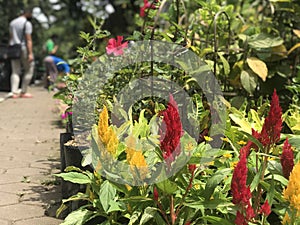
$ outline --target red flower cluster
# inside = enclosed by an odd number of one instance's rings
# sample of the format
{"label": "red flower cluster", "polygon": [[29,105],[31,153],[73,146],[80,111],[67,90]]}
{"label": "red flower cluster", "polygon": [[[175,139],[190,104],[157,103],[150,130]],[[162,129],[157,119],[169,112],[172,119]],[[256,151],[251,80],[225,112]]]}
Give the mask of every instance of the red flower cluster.
{"label": "red flower cluster", "polygon": [[263,145],[264,146],[269,146],[276,143],[280,140],[280,134],[282,127],[282,110],[279,104],[279,99],[275,89],[272,97],[270,109],[268,115],[265,120],[261,133],[260,141]]}
{"label": "red flower cluster", "polygon": [[267,199],[263,205],[262,204],[260,211],[259,209],[259,213],[265,215],[263,216],[268,216],[271,212],[271,208],[268,202],[268,201]]}
{"label": "red flower cluster", "polygon": [[[275,89],[272,97],[270,109],[268,114],[263,125],[261,133],[258,132],[253,129],[252,130],[252,136],[262,143],[264,147],[269,146],[276,143],[280,140],[280,132],[282,128],[282,110],[279,104],[279,100],[277,94]],[[248,156],[250,152],[250,149],[253,148],[257,150],[257,146],[252,142],[248,141],[246,145],[240,149],[240,154],[244,153]]]}
{"label": "red flower cluster", "polygon": [[250,202],[250,200],[252,197],[251,190],[250,192],[250,187],[246,185],[248,169],[247,168],[247,163],[246,154],[242,154],[240,157],[240,160],[234,170],[232,180],[231,187],[232,197],[233,197],[232,201],[235,205],[239,206],[239,209],[236,216],[235,224],[240,225],[248,224],[249,221],[255,217],[254,211]]}
{"label": "red flower cluster", "polygon": [[191,174],[192,172],[192,175],[195,171],[197,167],[197,165],[195,164],[190,164],[189,163],[188,168]]}
{"label": "red flower cluster", "polygon": [[117,38],[115,39],[113,38],[109,39],[108,44],[106,48],[106,51],[109,55],[113,53],[115,57],[123,54],[123,49],[128,47],[128,43],[127,41],[123,43],[122,44],[123,38],[123,36],[117,36]]}
{"label": "red flower cluster", "polygon": [[167,108],[159,114],[163,116],[162,125],[160,132],[161,138],[160,143],[160,147],[163,153],[163,156],[169,166],[174,160],[176,155],[177,157],[180,153],[180,138],[182,137],[183,133],[182,126],[179,113],[177,104],[174,99],[172,95],[170,95],[169,98],[169,102]]}
{"label": "red flower cluster", "polygon": [[140,9],[140,15],[141,17],[145,17],[146,14],[145,11],[150,8],[153,9],[157,8],[156,7],[153,3],[148,2],[148,0],[144,0],[144,4]]}
{"label": "red flower cluster", "polygon": [[285,178],[289,179],[289,176],[294,166],[294,156],[293,151],[290,144],[289,145],[288,139],[287,137],[284,143],[283,150],[283,151],[280,158],[281,163],[282,167],[283,174]]}

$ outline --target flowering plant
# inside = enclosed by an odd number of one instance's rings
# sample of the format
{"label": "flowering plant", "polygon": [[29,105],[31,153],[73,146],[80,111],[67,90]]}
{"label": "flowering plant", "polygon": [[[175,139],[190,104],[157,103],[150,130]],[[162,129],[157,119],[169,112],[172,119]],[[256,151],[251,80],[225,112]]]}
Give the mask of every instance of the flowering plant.
{"label": "flowering plant", "polygon": [[[186,28],[179,25],[185,17],[180,17],[180,2],[176,1],[177,5],[170,8],[170,16],[163,13],[164,7],[155,2],[157,9],[153,7],[155,1],[144,1],[139,19],[142,27],[142,32],[135,31],[133,35],[126,38],[125,43],[122,36],[108,40],[106,51],[110,56],[100,63],[101,72],[108,70],[113,75],[107,79],[103,76],[101,81],[106,84],[100,91],[96,112],[98,120],[92,127],[92,133],[90,138],[91,148],[82,163],[94,165],[94,172],[82,171],[77,168],[68,168],[66,173],[58,175],[71,182],[87,185],[86,193],[79,193],[64,201],[83,200],[87,201],[85,205],[70,214],[65,220],[64,225],[70,224],[74,221],[81,225],[97,219],[95,223],[112,224],[176,224],[184,225],[193,224],[272,224],[283,219],[283,223],[296,223],[299,209],[297,204],[298,196],[296,179],[298,166],[296,162],[299,157],[297,144],[300,137],[282,134],[285,125],[283,120],[297,133],[297,116],[288,122],[288,116],[283,116],[276,90],[272,96],[271,102],[257,103],[252,108],[247,102],[236,108],[224,99],[219,101],[227,103],[226,128],[224,135],[214,135],[209,131],[214,121],[223,119],[215,117],[215,105],[208,103],[196,79],[189,75],[203,69],[199,65],[192,71],[187,72],[172,65],[146,61],[154,55],[149,54],[139,63],[121,68],[117,66],[124,60],[130,62],[132,58],[126,58],[126,53],[129,46],[127,41],[131,40],[133,46],[140,40],[157,39],[172,43],[180,43],[181,48],[173,52],[171,48],[164,49],[160,53],[185,68],[196,63],[190,58],[186,64],[174,57],[183,54],[189,48],[201,56],[211,53],[218,59],[215,63],[207,55],[206,61],[225,84],[234,83],[236,90],[242,86],[252,95],[257,84],[253,77],[255,72],[264,82],[266,78],[265,67],[261,61],[245,55],[246,60],[234,63],[231,74],[225,52],[213,52],[217,49],[204,51],[198,43],[197,30],[185,31],[199,23],[208,29],[201,28],[202,35],[210,31],[210,27],[202,19],[208,17],[208,22],[214,21],[216,25],[225,26],[226,22],[218,22],[210,17],[210,13],[222,6],[204,4],[194,12],[191,26],[186,22]],[[191,137],[189,127],[182,124],[185,118],[179,117],[180,105],[176,100],[176,92],[167,85],[161,90],[171,94],[167,102],[149,97],[143,99],[125,111],[118,104],[116,97],[129,82],[132,90],[141,83],[133,83],[131,79],[139,79],[145,82],[145,89],[153,80],[146,80],[148,76],[173,81],[189,94],[196,106],[195,114],[183,115],[194,121],[200,128],[200,136],[196,139]],[[251,39],[250,48],[257,49],[261,46],[261,40]],[[155,16],[161,16],[166,27],[159,27]],[[232,7],[224,7],[224,12],[233,15]],[[202,82],[211,88],[208,80]],[[234,76],[229,82],[226,76]],[[221,143],[217,148],[214,142]],[[254,65],[264,70],[257,70]],[[240,39],[244,40],[244,36],[240,35]]]}

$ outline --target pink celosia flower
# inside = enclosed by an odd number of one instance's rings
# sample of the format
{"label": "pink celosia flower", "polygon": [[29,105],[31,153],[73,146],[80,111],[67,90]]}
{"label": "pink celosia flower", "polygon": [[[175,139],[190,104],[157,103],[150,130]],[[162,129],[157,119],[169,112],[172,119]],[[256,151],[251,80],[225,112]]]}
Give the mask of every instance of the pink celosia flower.
{"label": "pink celosia flower", "polygon": [[236,221],[240,222],[235,224],[245,224],[240,221],[249,221],[253,218],[255,217],[254,211],[250,203],[250,199],[252,198],[252,193],[251,195],[250,187],[246,185],[247,178],[247,174],[248,172],[246,154],[240,154],[240,159],[238,163],[233,172],[232,182],[231,183],[232,201],[234,204],[238,206],[245,215],[240,215],[240,214],[239,210],[236,216]]}
{"label": "pink celosia flower", "polygon": [[289,179],[289,176],[294,166],[294,156],[292,148],[288,141],[288,139],[287,137],[284,143],[283,150],[283,151],[280,158],[281,163],[282,167],[283,174],[285,178]]}
{"label": "pink celosia flower", "polygon": [[280,140],[280,132],[282,128],[282,112],[281,108],[279,104],[279,99],[275,89],[272,97],[270,109],[267,117],[266,118],[262,128],[260,139],[260,141],[263,145],[264,146],[269,146],[276,143]]}
{"label": "pink celosia flower", "polygon": [[155,5],[149,2],[147,1],[149,0],[144,0],[144,4],[140,9],[140,15],[141,17],[145,17],[146,14],[145,13],[146,10],[150,8],[153,9],[157,8],[155,6]]}
{"label": "pink celosia flower", "polygon": [[123,43],[122,44],[123,38],[123,36],[117,36],[117,38],[115,39],[113,38],[109,39],[108,44],[106,48],[106,51],[109,55],[113,53],[115,57],[123,54],[123,49],[128,47],[128,43],[127,41]]}
{"label": "pink celosia flower", "polygon": [[261,207],[259,211],[259,213],[263,214],[264,216],[268,216],[271,212],[271,208],[268,202],[268,200],[265,201],[265,202]]}
{"label": "pink celosia flower", "polygon": [[163,116],[162,126],[163,125],[160,132],[161,134],[160,147],[163,153],[163,156],[169,166],[174,160],[176,155],[177,157],[180,153],[180,138],[182,137],[183,133],[182,126],[179,113],[177,104],[174,99],[172,95],[170,95],[168,104],[167,109],[166,109],[159,114]]}

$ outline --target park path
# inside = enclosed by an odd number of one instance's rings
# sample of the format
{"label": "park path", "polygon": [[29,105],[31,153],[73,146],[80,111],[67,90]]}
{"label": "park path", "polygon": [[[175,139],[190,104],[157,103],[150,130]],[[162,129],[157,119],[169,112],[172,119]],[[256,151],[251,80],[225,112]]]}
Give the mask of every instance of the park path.
{"label": "park path", "polygon": [[[52,98],[53,93],[51,93],[39,86],[32,86],[29,90],[35,97],[31,99],[8,99],[0,103],[0,207],[0,225],[58,225],[62,221],[46,215],[49,214],[54,214],[53,209],[50,213],[52,205],[59,205],[61,196],[60,192],[60,188],[52,174],[60,172],[59,134],[64,130],[57,125],[58,116],[51,111],[55,106],[55,102]],[[0,97],[3,97],[6,93],[0,91]]]}

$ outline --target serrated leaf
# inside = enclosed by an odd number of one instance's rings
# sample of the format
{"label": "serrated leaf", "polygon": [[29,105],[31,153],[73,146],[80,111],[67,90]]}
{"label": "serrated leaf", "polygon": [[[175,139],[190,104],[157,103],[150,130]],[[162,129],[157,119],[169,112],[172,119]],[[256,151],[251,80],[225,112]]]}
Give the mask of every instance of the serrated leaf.
{"label": "serrated leaf", "polygon": [[91,181],[88,176],[87,176],[84,174],[76,172],[69,172],[67,173],[55,174],[55,176],[60,177],[67,181],[69,181],[73,183],[82,184],[90,184],[91,182]]}
{"label": "serrated leaf", "polygon": [[259,59],[255,57],[250,57],[246,59],[248,60],[247,61],[248,65],[254,73],[258,75],[263,81],[267,81],[266,80],[268,74],[268,70],[267,67],[265,63]]}

